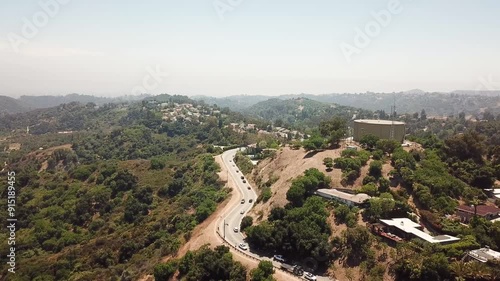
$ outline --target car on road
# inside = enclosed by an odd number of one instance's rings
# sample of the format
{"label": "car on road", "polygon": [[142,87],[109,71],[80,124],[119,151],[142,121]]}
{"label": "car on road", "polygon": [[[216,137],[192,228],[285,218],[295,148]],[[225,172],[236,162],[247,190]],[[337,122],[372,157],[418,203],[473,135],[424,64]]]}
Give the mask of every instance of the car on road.
{"label": "car on road", "polygon": [[236,170],[236,174],[237,173],[240,171]]}
{"label": "car on road", "polygon": [[241,210],[240,213],[240,214],[244,214],[245,210]]}
{"label": "car on road", "polygon": [[241,202],[241,204],[244,204],[245,203],[245,199],[242,199]]}
{"label": "car on road", "polygon": [[229,160],[229,162],[232,162],[232,160]]}
{"label": "car on road", "polygon": [[244,179],[244,176],[239,177],[242,179]]}
{"label": "car on road", "polygon": [[233,231],[236,232],[240,231],[239,230],[238,227],[234,227]]}
{"label": "car on road", "polygon": [[246,188],[249,190],[252,188],[249,186]]}
{"label": "car on road", "polygon": [[246,251],[247,249],[248,251],[248,246],[246,244],[242,243],[241,242],[238,246],[239,248]]}
{"label": "car on road", "polygon": [[315,281],[317,280],[316,276],[314,274],[307,272],[304,273],[304,278],[308,280]]}
{"label": "car on road", "polygon": [[246,183],[246,180],[243,180],[243,183]]}
{"label": "car on road", "polygon": [[249,199],[249,203],[252,203],[253,201],[253,199]]}
{"label": "car on road", "polygon": [[281,255],[274,255],[273,258],[273,260],[281,262],[285,262],[285,260],[283,256]]}

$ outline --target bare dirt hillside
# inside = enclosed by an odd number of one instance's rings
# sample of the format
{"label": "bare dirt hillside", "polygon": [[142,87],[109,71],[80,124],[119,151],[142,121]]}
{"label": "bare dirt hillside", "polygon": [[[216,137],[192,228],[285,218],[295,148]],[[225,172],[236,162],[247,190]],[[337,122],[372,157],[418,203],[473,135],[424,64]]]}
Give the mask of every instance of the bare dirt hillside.
{"label": "bare dirt hillside", "polygon": [[343,148],[321,151],[316,153],[308,152],[302,149],[294,150],[288,147],[278,150],[275,159],[267,159],[260,162],[254,169],[252,177],[253,183],[260,182],[266,182],[272,177],[278,177],[277,181],[271,185],[272,195],[271,199],[265,203],[259,203],[254,207],[249,215],[258,221],[266,218],[273,207],[282,207],[287,203],[286,194],[290,186],[293,179],[302,174],[306,170],[310,168],[316,168],[330,177],[332,187],[342,187],[341,182],[342,173],[338,168],[331,171],[326,171],[326,167],[323,164],[323,158],[330,157],[335,158],[339,157]]}

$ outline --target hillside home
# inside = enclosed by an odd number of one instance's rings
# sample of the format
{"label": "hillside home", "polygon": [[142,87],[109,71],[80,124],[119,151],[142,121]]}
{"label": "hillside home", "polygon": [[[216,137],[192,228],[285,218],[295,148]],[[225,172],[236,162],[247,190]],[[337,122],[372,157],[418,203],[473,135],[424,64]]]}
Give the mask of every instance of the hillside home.
{"label": "hillside home", "polygon": [[461,222],[466,223],[468,223],[470,220],[474,215],[475,214],[488,220],[492,220],[497,218],[500,217],[500,208],[494,207],[496,206],[481,205],[475,206],[461,205],[456,208],[456,213],[458,217],[459,217]]}

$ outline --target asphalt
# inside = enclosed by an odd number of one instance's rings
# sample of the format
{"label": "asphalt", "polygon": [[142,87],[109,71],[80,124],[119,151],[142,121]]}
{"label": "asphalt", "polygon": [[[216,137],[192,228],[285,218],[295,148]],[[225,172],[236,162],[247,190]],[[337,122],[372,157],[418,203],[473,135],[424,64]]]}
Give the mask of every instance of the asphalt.
{"label": "asphalt", "polygon": [[[226,151],[222,155],[222,160],[228,171],[228,180],[232,180],[237,188],[237,193],[232,196],[238,196],[237,204],[227,212],[223,214],[218,224],[218,229],[220,233],[227,242],[237,247],[241,243],[245,243],[248,247],[248,244],[244,241],[244,237],[239,230],[242,218],[246,216],[247,212],[252,208],[256,201],[257,195],[254,189],[248,182],[244,183],[240,176],[244,176],[234,162],[233,158],[238,150],[239,149],[234,149]],[[267,260],[272,261],[275,266],[279,268],[282,264],[272,260],[272,258],[257,255],[249,250],[244,250],[237,248],[241,251],[250,256],[260,260]],[[332,280],[327,277],[317,276],[317,280],[324,281]],[[306,280],[301,278],[296,277],[295,280]],[[241,199],[245,199],[245,203],[240,203]],[[234,228],[238,228],[238,232],[234,232]],[[249,199],[253,199],[252,203],[249,203]],[[240,214],[242,210],[244,214]]]}

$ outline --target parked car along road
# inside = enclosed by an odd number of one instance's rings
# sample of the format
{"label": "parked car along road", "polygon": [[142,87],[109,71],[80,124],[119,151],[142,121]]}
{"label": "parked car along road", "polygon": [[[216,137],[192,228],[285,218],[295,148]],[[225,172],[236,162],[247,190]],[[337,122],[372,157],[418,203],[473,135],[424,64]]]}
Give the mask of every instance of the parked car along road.
{"label": "parked car along road", "polygon": [[316,281],[317,279],[315,275],[311,273],[307,272],[305,272],[304,275],[305,279],[313,281]]}
{"label": "parked car along road", "polygon": [[282,255],[275,255],[274,254],[273,259],[280,262],[285,262],[285,260]]}

